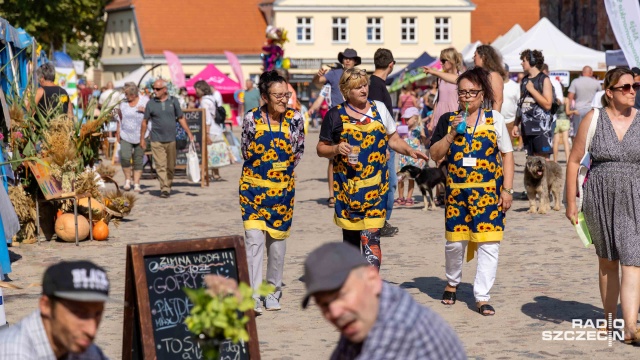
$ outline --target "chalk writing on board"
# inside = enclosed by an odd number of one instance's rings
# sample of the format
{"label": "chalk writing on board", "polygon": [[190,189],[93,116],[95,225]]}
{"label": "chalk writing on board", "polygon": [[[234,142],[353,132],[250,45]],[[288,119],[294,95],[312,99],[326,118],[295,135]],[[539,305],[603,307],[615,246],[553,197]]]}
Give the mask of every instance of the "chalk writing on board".
{"label": "chalk writing on board", "polygon": [[[194,338],[185,325],[184,320],[188,316],[193,305],[182,289],[189,288],[193,289],[205,287],[204,276],[208,274],[216,274],[238,280],[238,274],[235,250],[229,250],[215,250],[168,255],[146,256],[144,260],[150,304],[151,320],[156,347],[157,359],[202,359],[202,351]],[[221,359],[249,359],[247,344],[241,343],[224,342],[221,348]]]}

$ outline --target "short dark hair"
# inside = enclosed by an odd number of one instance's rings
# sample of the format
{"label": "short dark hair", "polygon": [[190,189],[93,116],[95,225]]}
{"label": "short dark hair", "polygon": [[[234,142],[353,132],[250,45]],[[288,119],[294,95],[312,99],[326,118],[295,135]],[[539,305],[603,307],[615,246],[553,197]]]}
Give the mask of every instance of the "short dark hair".
{"label": "short dark hair", "polygon": [[394,60],[392,53],[390,50],[382,48],[378,48],[374,55],[374,61],[375,69],[386,69]]}
{"label": "short dark hair", "polygon": [[273,83],[287,83],[287,80],[282,76],[276,70],[273,70],[262,73],[260,77],[258,88],[261,95],[268,96],[268,92],[270,87]]}
{"label": "short dark hair", "polygon": [[475,67],[466,71],[458,77],[456,85],[459,87],[461,81],[465,79],[481,87],[484,93],[484,98],[491,103],[494,101],[494,94],[491,86],[490,77],[490,73],[482,67]]}
{"label": "short dark hair", "polygon": [[520,53],[520,59],[522,60],[526,59],[530,66],[535,67],[542,71],[543,65],[545,64],[544,61],[544,57],[542,53],[542,52],[543,51],[527,49]]}

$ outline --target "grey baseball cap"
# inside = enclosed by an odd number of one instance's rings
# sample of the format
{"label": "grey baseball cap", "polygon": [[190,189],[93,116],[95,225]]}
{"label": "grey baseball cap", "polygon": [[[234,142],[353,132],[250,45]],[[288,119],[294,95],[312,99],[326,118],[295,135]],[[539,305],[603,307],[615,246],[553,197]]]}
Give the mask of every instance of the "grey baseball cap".
{"label": "grey baseball cap", "polygon": [[352,245],[345,243],[327,243],[317,248],[310,253],[305,261],[304,268],[304,280],[307,292],[302,302],[302,307],[306,308],[310,298],[313,294],[320,292],[338,290],[344,283],[352,269],[359,267],[370,265],[357,248]]}

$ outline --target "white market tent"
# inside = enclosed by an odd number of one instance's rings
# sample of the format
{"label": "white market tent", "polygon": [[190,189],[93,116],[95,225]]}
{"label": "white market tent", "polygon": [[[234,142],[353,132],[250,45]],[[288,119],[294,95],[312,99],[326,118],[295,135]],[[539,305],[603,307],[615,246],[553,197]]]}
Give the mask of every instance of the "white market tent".
{"label": "white market tent", "polygon": [[511,72],[519,72],[523,71],[521,66],[520,53],[527,49],[541,50],[548,65],[551,71],[557,70],[574,71],[581,71],[584,66],[591,66],[594,71],[606,71],[605,52],[597,51],[576,43],[558,29],[546,18],[542,18],[539,22],[523,35],[500,50],[502,52],[504,62],[508,64]]}
{"label": "white market tent", "polygon": [[[142,66],[137,69],[133,71],[121,79],[113,82],[115,88],[119,88],[123,87],[126,82],[133,82],[137,84],[138,84],[148,69],[144,66]],[[146,78],[150,78],[152,74],[148,73],[145,77]]]}
{"label": "white market tent", "polygon": [[498,50],[500,50],[504,47],[508,45],[521,36],[525,34],[525,32],[519,24],[515,24],[508,32],[503,35],[498,36],[491,44],[491,46]]}
{"label": "white market tent", "polygon": [[473,60],[474,54],[478,46],[482,45],[482,42],[478,41],[474,42],[476,43],[471,43],[464,47],[461,52],[462,57],[465,64],[472,64]]}

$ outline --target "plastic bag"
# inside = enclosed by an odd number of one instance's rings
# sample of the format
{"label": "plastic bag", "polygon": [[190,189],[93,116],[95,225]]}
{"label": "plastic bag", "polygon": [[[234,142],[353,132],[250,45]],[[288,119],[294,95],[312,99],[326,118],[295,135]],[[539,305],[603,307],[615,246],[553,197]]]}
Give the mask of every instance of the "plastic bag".
{"label": "plastic bag", "polygon": [[196,183],[200,181],[200,165],[194,142],[190,142],[189,146],[189,150],[186,156],[187,158],[187,167],[186,171],[187,179],[191,182]]}

